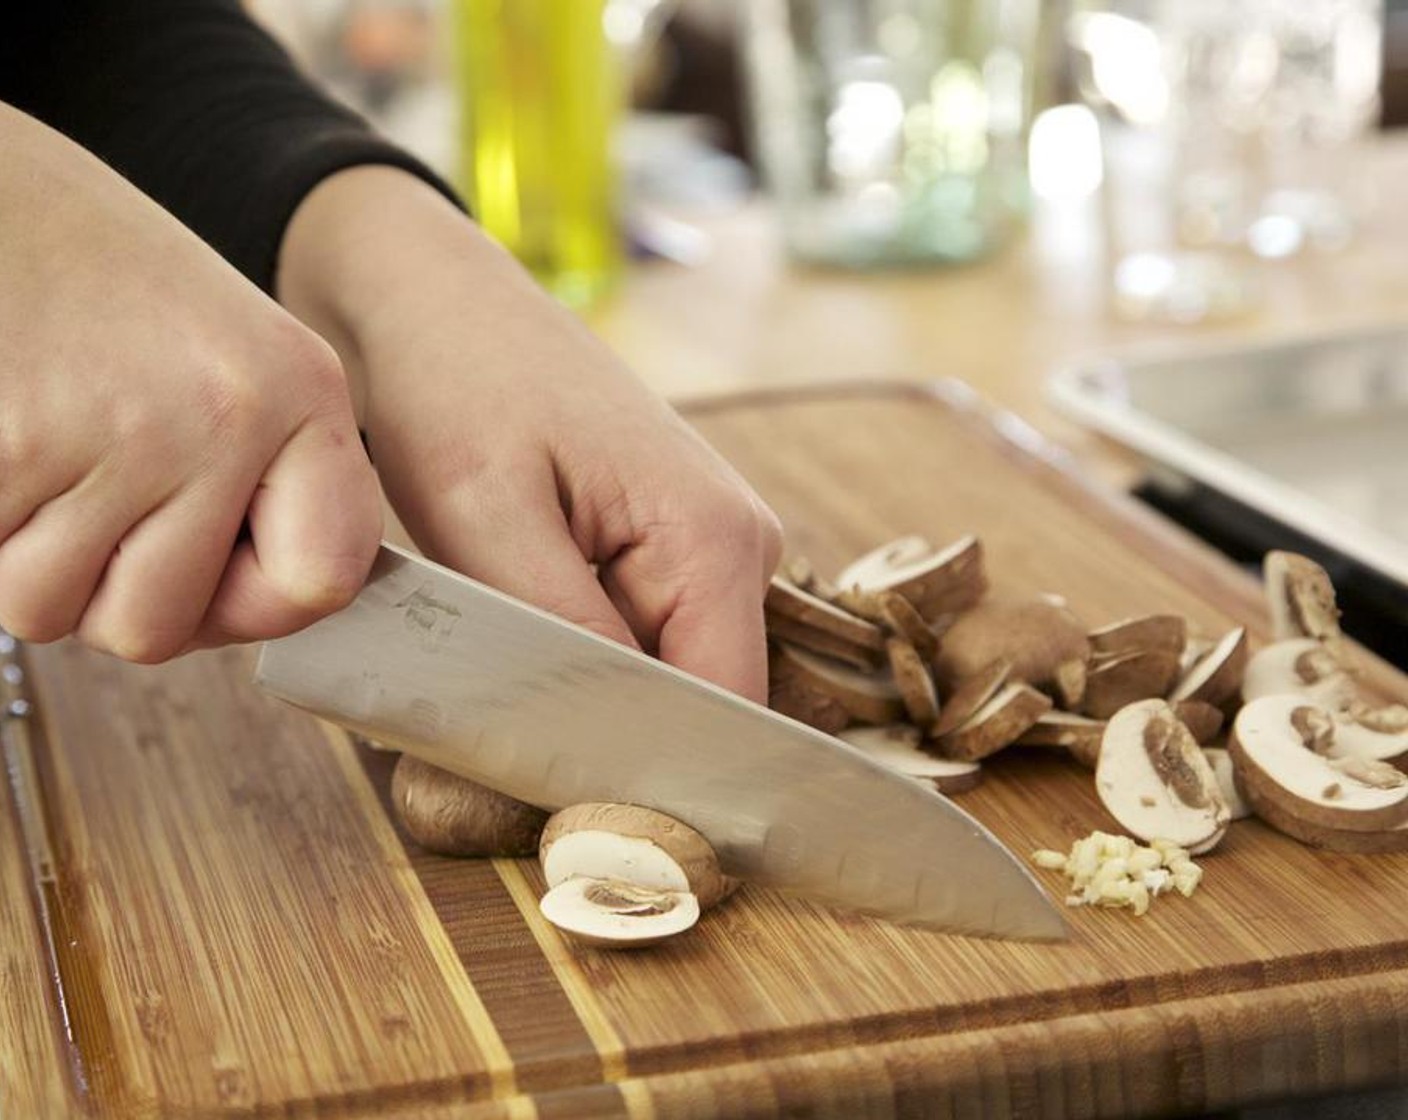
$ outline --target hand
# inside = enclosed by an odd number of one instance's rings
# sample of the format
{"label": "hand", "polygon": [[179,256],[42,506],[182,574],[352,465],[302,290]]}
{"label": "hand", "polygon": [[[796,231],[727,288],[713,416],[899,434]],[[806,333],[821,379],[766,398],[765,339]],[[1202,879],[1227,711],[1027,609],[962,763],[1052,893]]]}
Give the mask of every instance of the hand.
{"label": "hand", "polygon": [[429,556],[612,639],[635,646],[758,701],[767,697],[762,599],[782,545],[777,520],[734,471],[572,317],[539,291],[522,270],[427,185],[396,169],[365,166],[333,175],[306,198],[284,237],[278,287],[281,300],[333,342],[355,374],[374,460],[393,505],[411,535]]}
{"label": "hand", "polygon": [[244,279],[177,221],[93,157],[36,121],[0,104],[0,416],[0,625],[21,638],[44,642],[73,632],[89,644],[137,661],[159,661],[194,645],[263,638],[289,633],[348,601],[365,580],[380,533],[380,498],[356,430],[344,377],[332,349]]}

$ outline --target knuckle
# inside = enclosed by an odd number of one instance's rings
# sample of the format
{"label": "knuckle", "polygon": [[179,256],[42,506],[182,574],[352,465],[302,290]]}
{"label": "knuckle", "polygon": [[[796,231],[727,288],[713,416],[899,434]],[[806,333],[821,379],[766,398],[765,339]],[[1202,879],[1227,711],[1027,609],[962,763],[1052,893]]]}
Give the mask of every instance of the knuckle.
{"label": "knuckle", "polygon": [[184,648],[185,642],[183,637],[138,627],[128,627],[97,636],[93,641],[121,660],[137,664],[148,665],[160,664],[173,658]]}
{"label": "knuckle", "polygon": [[307,558],[294,570],[274,580],[276,592],[294,613],[320,616],[334,612],[348,605],[362,588],[370,565],[371,557],[357,551],[336,555],[329,555],[315,559]]}
{"label": "knuckle", "polygon": [[25,642],[40,644],[57,640],[69,634],[73,628],[72,621],[54,604],[36,597],[22,600],[8,599],[0,602],[0,629]]}
{"label": "knuckle", "polygon": [[336,351],[327,341],[291,318],[281,329],[282,364],[307,392],[319,400],[331,397],[340,398],[346,396],[347,386],[345,372]]}

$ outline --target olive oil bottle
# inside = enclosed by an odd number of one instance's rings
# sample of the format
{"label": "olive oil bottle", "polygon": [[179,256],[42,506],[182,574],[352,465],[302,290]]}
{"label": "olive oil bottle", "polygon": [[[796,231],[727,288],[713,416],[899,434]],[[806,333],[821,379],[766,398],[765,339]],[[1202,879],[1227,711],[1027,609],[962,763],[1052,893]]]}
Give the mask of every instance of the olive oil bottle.
{"label": "olive oil bottle", "polygon": [[458,81],[461,107],[459,184],[483,227],[521,260],[562,301],[577,308],[589,304],[609,286],[619,270],[621,260],[611,143],[623,101],[621,63],[602,26],[606,0],[452,0]]}

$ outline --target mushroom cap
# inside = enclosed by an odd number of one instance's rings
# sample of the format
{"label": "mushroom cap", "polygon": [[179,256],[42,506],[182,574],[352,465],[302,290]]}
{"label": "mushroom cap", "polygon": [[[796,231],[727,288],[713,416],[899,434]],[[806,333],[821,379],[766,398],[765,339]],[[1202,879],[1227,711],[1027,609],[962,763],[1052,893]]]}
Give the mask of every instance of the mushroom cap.
{"label": "mushroom cap", "polygon": [[440,854],[473,857],[520,856],[534,853],[549,813],[405,753],[396,763],[391,780],[391,802],[404,829],[421,847]]}
{"label": "mushroom cap", "polygon": [[965,722],[937,740],[936,748],[943,757],[966,761],[977,761],[989,756],[1011,744],[1053,706],[1050,698],[1025,683],[1015,682],[1003,686]]}
{"label": "mushroom cap", "polygon": [[1088,636],[1094,656],[1134,653],[1155,650],[1181,655],[1187,643],[1187,621],[1181,615],[1157,614],[1128,618],[1090,632]]}
{"label": "mushroom cap", "polygon": [[1238,627],[1224,634],[1208,653],[1191,667],[1170,693],[1170,700],[1199,700],[1219,707],[1238,696],[1248,656],[1246,629]]}
{"label": "mushroom cap", "polygon": [[1408,851],[1408,825],[1376,831],[1362,831],[1331,828],[1309,822],[1253,789],[1245,788],[1247,803],[1255,815],[1273,828],[1307,845],[1325,850],[1355,854],[1377,854]]}
{"label": "mushroom cap", "polygon": [[609,803],[584,803],[561,810],[550,818],[541,837],[539,855],[547,885],[551,888],[572,877],[582,877],[628,883],[646,890],[688,892],[696,896],[701,909],[708,909],[736,889],[737,883],[722,873],[712,846],[698,831],[668,815],[641,806]]}
{"label": "mushroom cap", "polygon": [[838,737],[877,762],[898,773],[930,784],[946,795],[960,793],[973,788],[980,783],[982,775],[980,763],[935,757],[920,750],[921,735],[912,724],[892,724],[880,727],[858,727],[842,732]]}
{"label": "mushroom cap", "polygon": [[564,880],[551,888],[540,901],[540,910],[548,921],[575,939],[600,948],[633,948],[653,945],[687,930],[697,923],[701,910],[698,899],[692,893],[667,891],[649,892],[634,888],[629,884],[580,876]]}
{"label": "mushroom cap", "polygon": [[831,698],[857,720],[869,723],[886,723],[898,720],[904,713],[903,697],[889,672],[866,672],[794,646],[779,643],[779,661],[785,664],[792,679],[802,681],[818,692]]}
{"label": "mushroom cap", "polygon": [[1011,676],[1011,665],[1004,660],[999,659],[991,663],[958,684],[944,704],[938,721],[930,733],[937,738],[949,734],[971,718],[996,695],[1001,688],[1008,683]]}
{"label": "mushroom cap", "polygon": [[1012,678],[1040,687],[1054,685],[1061,666],[1076,662],[1085,663],[1089,657],[1089,644],[1084,626],[1069,609],[1040,596],[1017,599],[990,598],[962,614],[945,633],[934,665],[940,685],[950,691],[997,660],[1006,660],[1011,666]]}
{"label": "mushroom cap", "polygon": [[1357,685],[1351,673],[1342,666],[1333,652],[1315,638],[1295,638],[1273,642],[1249,657],[1243,676],[1241,692],[1245,702],[1273,695],[1300,694],[1318,706],[1338,710],[1348,707],[1358,695]]}
{"label": "mushroom cap", "polygon": [[1189,730],[1196,742],[1205,747],[1215,739],[1225,723],[1225,718],[1221,709],[1199,700],[1181,700],[1173,703],[1175,715]]}
{"label": "mushroom cap", "polygon": [[1207,851],[1222,837],[1231,816],[1210,766],[1201,749],[1167,703],[1157,698],[1131,703],[1110,719],[1104,734],[1096,769],[1096,790],[1107,809],[1126,830],[1144,840],[1164,839],[1194,851]]}
{"label": "mushroom cap", "polygon": [[[1319,737],[1335,727],[1331,714],[1296,695],[1262,697],[1242,707],[1235,720],[1228,745],[1242,786],[1252,804],[1266,800],[1307,823],[1327,828],[1367,831],[1389,829],[1408,822],[1408,779],[1381,762],[1382,770],[1368,771],[1384,776],[1389,785],[1372,784],[1356,776],[1366,771],[1343,758],[1319,752],[1306,744],[1312,728]],[[1333,731],[1318,740],[1322,748],[1334,752]]]}
{"label": "mushroom cap", "polygon": [[1083,706],[1087,715],[1099,719],[1107,719],[1129,704],[1140,700],[1163,697],[1175,682],[1179,672],[1179,654],[1165,649],[1148,649],[1131,653],[1113,655],[1092,663],[1088,671]]}

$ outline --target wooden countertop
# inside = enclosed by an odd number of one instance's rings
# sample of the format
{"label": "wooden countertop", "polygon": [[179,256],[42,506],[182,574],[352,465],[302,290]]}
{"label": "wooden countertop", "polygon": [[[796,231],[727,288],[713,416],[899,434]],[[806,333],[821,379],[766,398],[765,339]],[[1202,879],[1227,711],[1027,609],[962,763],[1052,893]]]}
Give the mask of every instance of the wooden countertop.
{"label": "wooden countertop", "polygon": [[861,273],[790,266],[780,254],[769,210],[762,203],[725,216],[691,218],[713,241],[705,263],[690,268],[659,261],[634,265],[617,293],[588,319],[659,392],[680,401],[750,389],[822,384],[868,377],[920,381],[956,376],[1073,451],[1088,469],[1121,486],[1137,474],[1133,460],[1103,438],[1092,436],[1048,408],[1041,387],[1048,370],[1084,354],[1120,347],[1274,338],[1408,317],[1408,213],[1395,191],[1408,173],[1408,133],[1383,133],[1357,157],[1377,199],[1358,240],[1341,253],[1308,252],[1291,259],[1252,266],[1263,296],[1256,310],[1239,320],[1202,328],[1121,323],[1108,310],[1096,204],[1035,204],[1028,236],[981,264],[948,269]]}
{"label": "wooden countertop", "polygon": [[[647,952],[610,954],[567,944],[536,912],[541,879],[532,860],[464,861],[427,855],[399,835],[385,807],[390,759],[254,691],[245,650],[198,654],[161,667],[131,667],[63,643],[27,651],[35,713],[4,733],[6,782],[0,782],[0,1114],[25,1118],[268,1115],[509,1118],[846,1116],[1138,1117],[1382,1083],[1408,1076],[1408,917],[1389,901],[1408,893],[1408,855],[1356,857],[1319,854],[1250,821],[1235,824],[1194,897],[1160,900],[1146,917],[1091,909],[1074,912],[1069,943],[1039,946],[904,930],[748,887],[686,937]],[[1060,590],[1091,627],[1141,611],[1177,610],[1208,635],[1239,622],[1264,639],[1264,607],[1253,581],[1187,537],[1005,435],[959,385],[928,392],[873,389],[745,396],[692,410],[696,424],[759,488],[821,571],[903,531],[945,540],[972,530],[984,539],[994,584],[1011,591]],[[1088,772],[1047,754],[1016,752],[991,763],[986,782],[960,802],[1020,854],[1109,827]],[[1381,690],[1408,698],[1408,682],[1364,656],[1363,666]]]}

